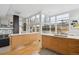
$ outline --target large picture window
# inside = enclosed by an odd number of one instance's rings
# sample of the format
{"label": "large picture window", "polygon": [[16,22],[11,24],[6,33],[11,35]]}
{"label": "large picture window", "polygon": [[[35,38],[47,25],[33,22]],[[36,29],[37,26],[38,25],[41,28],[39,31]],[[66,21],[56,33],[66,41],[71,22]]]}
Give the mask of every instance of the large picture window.
{"label": "large picture window", "polygon": [[69,30],[69,13],[64,13],[66,14],[63,14],[55,16],[49,16],[42,14],[36,14],[30,17],[26,22],[26,30],[30,30],[30,32],[38,32],[43,31],[41,32],[45,33],[49,34],[47,33],[54,34],[60,34],[67,33]]}

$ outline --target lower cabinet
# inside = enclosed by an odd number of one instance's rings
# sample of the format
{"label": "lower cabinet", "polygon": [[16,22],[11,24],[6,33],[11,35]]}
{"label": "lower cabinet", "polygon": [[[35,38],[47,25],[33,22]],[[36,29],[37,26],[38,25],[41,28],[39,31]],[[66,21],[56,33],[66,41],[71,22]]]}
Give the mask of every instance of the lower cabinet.
{"label": "lower cabinet", "polygon": [[65,55],[72,54],[79,54],[79,40],[75,39],[66,38],[60,37],[49,36],[43,35],[42,38],[43,42],[42,40],[43,44],[43,48],[46,48],[54,51],[61,54],[67,54]]}
{"label": "lower cabinet", "polygon": [[[42,45],[43,48],[48,48],[48,50],[51,46],[51,45],[50,41],[51,43],[50,38],[46,37],[48,36],[43,36],[42,39],[42,43],[43,47]],[[49,39],[49,40],[48,41],[48,39]]]}
{"label": "lower cabinet", "polygon": [[69,42],[68,46],[69,50],[69,54],[74,54],[72,55],[78,54],[79,56],[79,40],[76,40],[72,39],[67,42]]}

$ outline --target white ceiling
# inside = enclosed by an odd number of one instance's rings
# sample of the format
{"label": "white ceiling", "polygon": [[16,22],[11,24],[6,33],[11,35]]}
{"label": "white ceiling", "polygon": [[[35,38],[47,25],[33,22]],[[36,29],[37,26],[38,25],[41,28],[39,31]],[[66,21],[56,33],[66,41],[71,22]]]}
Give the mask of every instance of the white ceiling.
{"label": "white ceiling", "polygon": [[79,8],[79,4],[3,4],[1,5],[0,3],[0,16],[4,16],[8,14],[12,14],[10,15],[17,13],[15,12],[20,13],[20,16],[26,17],[34,14],[40,11],[41,11],[46,14],[50,15],[54,15],[60,13],[72,10],[78,8]]}

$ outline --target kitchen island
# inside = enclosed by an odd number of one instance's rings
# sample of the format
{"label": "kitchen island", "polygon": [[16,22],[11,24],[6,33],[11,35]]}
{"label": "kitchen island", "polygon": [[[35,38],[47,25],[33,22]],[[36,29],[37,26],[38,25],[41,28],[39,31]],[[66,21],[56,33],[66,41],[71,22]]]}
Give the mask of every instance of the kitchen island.
{"label": "kitchen island", "polygon": [[30,54],[35,54],[40,52],[42,45],[41,47],[42,39],[41,41],[42,38],[40,34],[38,33],[29,33],[25,34],[13,34],[9,35],[10,41],[10,46],[8,47],[10,47],[9,51],[2,53],[0,54],[3,55],[30,55],[28,54],[32,55]]}
{"label": "kitchen island", "polygon": [[42,34],[42,40],[43,44],[42,44],[44,49],[45,48],[46,48],[55,52],[59,54],[66,54],[64,55],[68,54],[66,55],[72,55],[76,54],[79,55],[79,37],[77,36],[66,36],[68,37],[60,36],[53,35],[47,34],[49,35],[45,34]]}

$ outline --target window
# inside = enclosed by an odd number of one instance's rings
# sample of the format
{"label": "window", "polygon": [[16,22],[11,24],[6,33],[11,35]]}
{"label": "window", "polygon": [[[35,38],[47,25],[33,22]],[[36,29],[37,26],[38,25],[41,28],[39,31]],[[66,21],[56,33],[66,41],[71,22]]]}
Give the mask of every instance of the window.
{"label": "window", "polygon": [[36,32],[40,32],[40,27],[41,21],[40,23],[41,18],[40,20],[40,14],[38,14],[36,15],[35,24],[36,22],[35,28]]}
{"label": "window", "polygon": [[37,14],[35,18],[35,24],[39,24],[40,22],[40,14]]}
{"label": "window", "polygon": [[[41,26],[42,24],[42,32],[45,33],[52,33],[53,34],[58,33],[56,34],[67,33],[69,30],[69,22],[68,24],[69,17],[69,13],[65,13],[67,14],[63,14],[56,16],[52,16],[50,17],[46,15],[43,14],[39,15],[41,14],[37,14],[33,16],[28,19],[26,19],[26,30],[29,30],[31,32],[40,32]],[[41,21],[41,22],[40,23],[40,21]]]}
{"label": "window", "polygon": [[23,18],[22,23],[22,29],[24,33],[26,30],[26,18]]}
{"label": "window", "polygon": [[41,23],[44,24],[45,22],[45,15],[43,13],[41,16]]}
{"label": "window", "polygon": [[50,24],[51,28],[51,32],[54,33],[55,33],[55,25],[56,23],[55,16],[51,17],[50,18],[50,22],[51,26]]}
{"label": "window", "polygon": [[45,22],[46,24],[50,24],[50,19],[47,15],[45,18]]}
{"label": "window", "polygon": [[33,24],[31,25],[35,24],[35,16],[32,16],[30,19],[30,24]]}
{"label": "window", "polygon": [[30,32],[35,32],[35,16],[32,16],[30,19],[30,25],[29,23],[30,28]]}
{"label": "window", "polygon": [[26,31],[26,23],[23,23],[23,31]]}
{"label": "window", "polygon": [[58,15],[57,18],[56,22],[57,24],[57,34],[63,34],[68,32],[69,26],[68,19],[69,21],[69,14],[68,13],[66,14]]}
{"label": "window", "polygon": [[43,18],[42,24],[43,22],[42,27],[42,32],[45,33],[49,33],[50,31],[50,20],[48,16],[44,15],[42,15],[42,20]]}
{"label": "window", "polygon": [[36,32],[36,29],[34,24],[32,27],[32,32]]}
{"label": "window", "polygon": [[40,25],[36,25],[36,31],[39,32],[40,32]]}
{"label": "window", "polygon": [[37,14],[31,17],[30,18],[30,25],[29,23],[30,27],[30,32],[39,32],[40,30],[40,23],[41,25],[40,18],[40,14]]}
{"label": "window", "polygon": [[45,33],[49,33],[50,29],[49,25],[45,24],[42,26],[42,32]]}
{"label": "window", "polygon": [[29,18],[27,18],[26,21],[26,32],[29,32]]}

